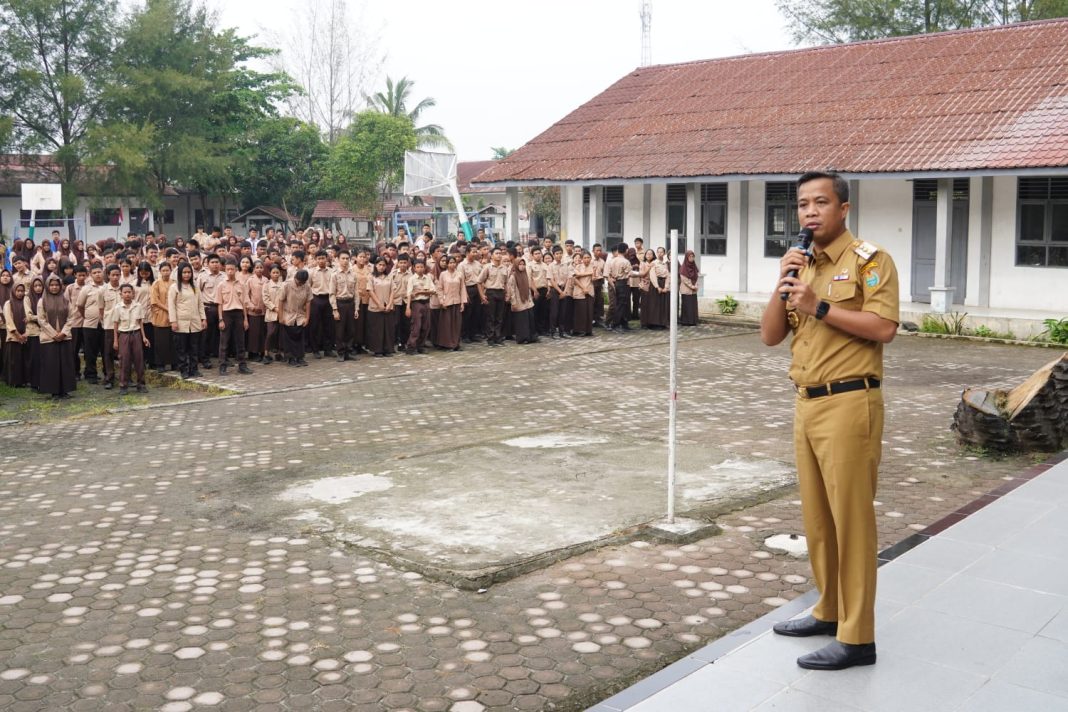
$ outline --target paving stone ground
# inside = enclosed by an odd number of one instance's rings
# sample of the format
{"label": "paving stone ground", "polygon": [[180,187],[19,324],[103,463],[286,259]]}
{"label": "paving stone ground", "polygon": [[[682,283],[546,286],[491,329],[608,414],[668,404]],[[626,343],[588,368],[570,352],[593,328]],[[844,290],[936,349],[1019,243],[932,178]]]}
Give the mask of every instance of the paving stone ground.
{"label": "paving stone ground", "polygon": [[[333,543],[290,520],[268,516],[248,504],[257,478],[290,477],[293,470],[330,472],[360,448],[409,454],[450,447],[481,431],[523,432],[547,421],[577,431],[613,432],[663,447],[664,334],[643,333],[410,358],[364,359],[348,365],[316,360],[308,370],[273,366],[273,378],[217,379],[246,395],[71,422],[0,429],[0,710],[457,710],[579,710],[809,589],[807,563],[767,551],[761,543],[770,534],[801,532],[795,491],[721,515],[722,534],[684,546],[637,542],[590,551],[477,593],[429,580]],[[1019,458],[992,460],[956,448],[948,426],[964,386],[1013,384],[1056,355],[1049,350],[901,337],[888,348],[886,445],[878,500],[881,544],[890,545],[986,491],[1031,461]],[[680,351],[680,441],[715,445],[743,456],[789,461],[792,395],[785,382],[787,351],[765,349],[753,331],[704,325],[686,332]]]}

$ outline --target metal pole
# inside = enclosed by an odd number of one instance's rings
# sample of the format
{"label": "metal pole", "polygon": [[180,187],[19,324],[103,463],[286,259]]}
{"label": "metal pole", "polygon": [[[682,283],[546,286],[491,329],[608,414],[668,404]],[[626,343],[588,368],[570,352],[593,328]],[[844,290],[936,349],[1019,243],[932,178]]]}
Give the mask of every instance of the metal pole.
{"label": "metal pole", "polygon": [[670,263],[670,299],[669,374],[669,413],[668,436],[668,486],[667,519],[669,524],[675,524],[676,439],[677,383],[677,336],[679,264],[676,249],[678,242],[678,230],[673,228],[670,232],[670,243],[668,252]]}

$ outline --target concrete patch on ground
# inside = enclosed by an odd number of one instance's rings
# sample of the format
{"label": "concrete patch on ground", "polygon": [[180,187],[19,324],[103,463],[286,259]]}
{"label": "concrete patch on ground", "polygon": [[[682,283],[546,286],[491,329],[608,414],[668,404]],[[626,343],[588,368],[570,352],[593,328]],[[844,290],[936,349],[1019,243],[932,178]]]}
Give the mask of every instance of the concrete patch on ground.
{"label": "concrete patch on ground", "polygon": [[[548,433],[514,438],[391,462],[377,474],[366,465],[364,474],[328,477],[293,484],[274,496],[275,502],[296,508],[286,518],[305,522],[326,536],[463,587],[485,586],[604,544],[642,537],[646,524],[662,519],[666,510],[666,450],[663,444],[631,440],[615,441],[607,436]],[[790,483],[791,469],[774,460],[746,460],[709,446],[682,446],[678,452],[677,509],[710,521],[716,514]]]}

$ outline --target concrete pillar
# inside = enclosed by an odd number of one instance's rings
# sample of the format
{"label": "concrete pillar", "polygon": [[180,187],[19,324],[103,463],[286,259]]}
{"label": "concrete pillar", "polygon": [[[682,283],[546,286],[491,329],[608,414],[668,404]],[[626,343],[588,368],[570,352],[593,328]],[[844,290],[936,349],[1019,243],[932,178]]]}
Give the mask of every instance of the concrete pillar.
{"label": "concrete pillar", "polygon": [[980,178],[980,208],[979,243],[978,294],[977,305],[983,307],[989,307],[990,303],[992,256],[993,188],[993,176]]}
{"label": "concrete pillar", "polygon": [[642,199],[642,230],[641,234],[644,238],[647,246],[654,247],[654,242],[652,230],[652,186],[648,183],[643,184]]}
{"label": "concrete pillar", "polygon": [[589,244],[599,243],[603,244],[603,231],[601,225],[601,219],[603,208],[603,191],[601,186],[590,186],[589,193],[588,225],[586,231],[588,238]]}
{"label": "concrete pillar", "polygon": [[504,242],[518,240],[518,234],[519,200],[517,187],[508,187],[506,190],[506,221],[504,237]]}
{"label": "concrete pillar", "polygon": [[[739,199],[737,215],[739,222],[739,237],[737,263],[738,267],[738,292],[743,293],[749,292],[748,279],[749,235],[749,181],[740,181],[739,186]],[[728,225],[731,217],[728,212]]]}
{"label": "concrete pillar", "polygon": [[[692,182],[687,184],[686,198],[685,249],[693,249],[697,252],[694,246],[697,244],[699,225],[700,197],[700,185]],[[671,248],[676,256],[680,258],[685,254],[685,250],[676,251],[674,244]]]}
{"label": "concrete pillar", "polygon": [[936,237],[934,283],[930,289],[932,312],[943,314],[948,312],[953,302],[953,287],[950,283],[951,258],[953,225],[953,180],[948,178],[938,180],[936,211]]}

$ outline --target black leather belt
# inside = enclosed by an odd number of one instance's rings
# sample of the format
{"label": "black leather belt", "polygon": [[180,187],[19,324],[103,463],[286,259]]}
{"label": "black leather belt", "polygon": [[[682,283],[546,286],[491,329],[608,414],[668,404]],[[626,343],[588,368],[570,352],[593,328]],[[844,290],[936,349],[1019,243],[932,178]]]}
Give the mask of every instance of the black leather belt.
{"label": "black leather belt", "polygon": [[846,381],[840,381],[827,384],[812,386],[795,386],[795,390],[800,397],[808,399],[824,397],[824,396],[853,391],[880,388],[880,382],[879,378],[870,377]]}

